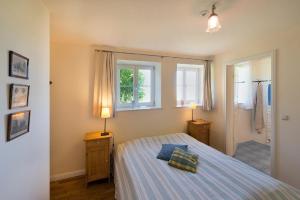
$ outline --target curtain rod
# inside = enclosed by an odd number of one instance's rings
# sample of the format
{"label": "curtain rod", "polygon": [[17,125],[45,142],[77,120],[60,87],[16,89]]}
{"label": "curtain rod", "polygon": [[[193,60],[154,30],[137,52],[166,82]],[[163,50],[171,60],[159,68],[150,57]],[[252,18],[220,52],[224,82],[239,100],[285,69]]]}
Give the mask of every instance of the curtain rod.
{"label": "curtain rod", "polygon": [[[257,82],[259,83],[262,82],[271,82],[271,80],[258,80],[254,81],[251,82]],[[237,83],[246,83],[246,81],[241,81],[239,82],[234,82]]]}
{"label": "curtain rod", "polygon": [[205,62],[210,61],[212,60],[202,59],[192,58],[184,57],[168,56],[163,56],[150,54],[142,53],[134,53],[119,51],[115,51],[103,50],[95,49],[95,51],[100,52],[100,51],[105,52],[121,53],[124,54],[137,55],[150,56],[155,57],[159,57],[163,58],[165,57],[179,59],[183,59],[196,60],[207,61]]}
{"label": "curtain rod", "polygon": [[272,80],[257,80],[255,81],[251,81],[254,82],[259,82],[257,83],[264,82],[268,82]]}

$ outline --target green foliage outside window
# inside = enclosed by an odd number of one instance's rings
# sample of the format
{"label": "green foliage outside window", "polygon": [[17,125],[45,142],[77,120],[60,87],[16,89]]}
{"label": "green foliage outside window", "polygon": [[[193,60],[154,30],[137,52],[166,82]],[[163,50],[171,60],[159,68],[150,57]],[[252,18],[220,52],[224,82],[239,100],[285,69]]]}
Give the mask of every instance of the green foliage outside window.
{"label": "green foliage outside window", "polygon": [[[134,71],[131,69],[120,69],[120,101],[123,103],[131,103],[134,99],[133,91],[134,87]],[[139,86],[142,86],[144,83],[144,74],[139,72],[138,75],[138,87],[139,87],[138,92],[138,99],[143,99],[143,98],[145,95],[145,93]]]}

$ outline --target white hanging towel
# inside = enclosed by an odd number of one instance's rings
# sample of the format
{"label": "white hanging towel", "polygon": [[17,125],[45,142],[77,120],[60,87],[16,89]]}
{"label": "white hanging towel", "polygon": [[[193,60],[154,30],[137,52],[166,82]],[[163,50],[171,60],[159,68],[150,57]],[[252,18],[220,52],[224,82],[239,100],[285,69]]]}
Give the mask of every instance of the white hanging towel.
{"label": "white hanging towel", "polygon": [[255,109],[255,128],[258,134],[262,133],[262,129],[265,127],[263,113],[263,88],[261,83],[260,82],[257,86],[256,100]]}

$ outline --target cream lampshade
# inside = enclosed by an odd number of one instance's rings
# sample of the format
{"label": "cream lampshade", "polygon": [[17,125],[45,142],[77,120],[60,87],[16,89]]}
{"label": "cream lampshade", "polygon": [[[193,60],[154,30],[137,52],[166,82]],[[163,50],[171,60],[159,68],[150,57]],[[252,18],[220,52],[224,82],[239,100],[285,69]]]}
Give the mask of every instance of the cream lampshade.
{"label": "cream lampshade", "polygon": [[193,111],[197,108],[197,104],[193,102],[190,104],[190,108],[192,109],[192,121],[194,121],[193,116]]}
{"label": "cream lampshade", "polygon": [[106,130],[106,119],[111,117],[110,114],[110,109],[107,107],[102,107],[101,116],[102,119],[103,117],[105,121],[104,126],[104,130],[101,134],[101,136],[104,136],[109,134]]}
{"label": "cream lampshade", "polygon": [[108,107],[103,107],[102,110],[101,114],[101,118],[110,118],[110,111]]}
{"label": "cream lampshade", "polygon": [[196,109],[197,105],[197,104],[193,102],[190,104],[190,108],[194,110]]}

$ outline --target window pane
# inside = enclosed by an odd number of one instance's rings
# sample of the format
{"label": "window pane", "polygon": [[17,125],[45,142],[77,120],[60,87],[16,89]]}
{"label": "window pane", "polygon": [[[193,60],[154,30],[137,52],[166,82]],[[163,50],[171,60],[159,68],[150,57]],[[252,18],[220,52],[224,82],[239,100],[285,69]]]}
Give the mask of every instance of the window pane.
{"label": "window pane", "polygon": [[177,72],[176,80],[177,88],[176,92],[177,90],[177,102],[181,104],[182,103],[180,103],[182,99],[183,101],[183,71],[179,70]]}
{"label": "window pane", "polygon": [[120,69],[120,99],[119,99],[121,103],[130,103],[134,100],[133,95],[134,77],[134,73],[133,69],[127,68],[128,69],[124,68]]}
{"label": "window pane", "polygon": [[176,80],[177,82],[176,86],[177,94],[177,105],[188,105],[192,102],[202,105],[203,91],[203,65],[187,64],[177,64],[177,76]]}
{"label": "window pane", "polygon": [[248,109],[249,109],[253,108],[253,92],[252,75],[251,77],[252,72],[250,63],[246,62],[248,63],[242,63],[235,65],[235,81],[239,83],[235,83],[235,103],[240,103],[243,108]]}
{"label": "window pane", "polygon": [[200,105],[203,105],[203,96],[204,84],[203,80],[204,82],[204,68],[200,68],[198,72],[199,73],[198,78],[199,79],[197,85],[198,83],[197,91],[198,89],[199,96],[198,100]]}
{"label": "window pane", "polygon": [[138,72],[138,98],[139,102],[143,103],[147,102],[151,102],[151,81],[152,83],[151,76],[151,69],[139,69]]}
{"label": "window pane", "polygon": [[197,71],[186,71],[186,75],[185,79],[186,83],[186,89],[185,87],[186,93],[186,100],[188,101],[192,101],[196,102],[196,98],[197,92],[196,93],[197,85],[196,87],[197,81]]}

